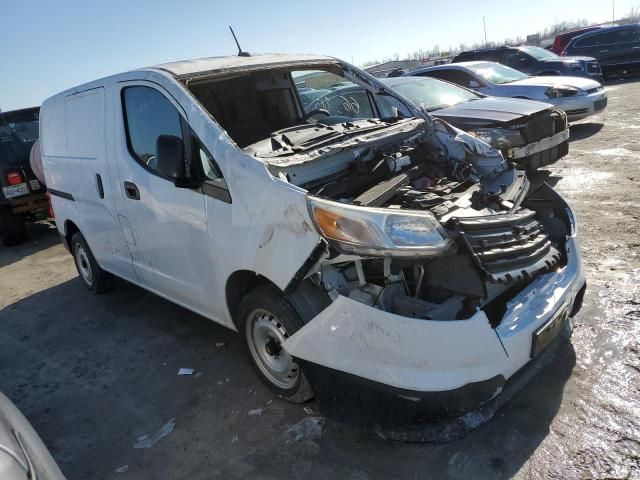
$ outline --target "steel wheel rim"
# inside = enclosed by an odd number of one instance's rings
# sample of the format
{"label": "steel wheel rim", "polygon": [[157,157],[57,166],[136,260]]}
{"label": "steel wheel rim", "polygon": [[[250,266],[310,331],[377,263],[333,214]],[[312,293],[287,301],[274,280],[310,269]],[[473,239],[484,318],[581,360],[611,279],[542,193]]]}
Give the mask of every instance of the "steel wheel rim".
{"label": "steel wheel rim", "polygon": [[75,251],[76,264],[80,275],[85,283],[91,286],[93,283],[93,276],[89,259],[87,253],[84,248],[82,244],[77,244]]}
{"label": "steel wheel rim", "polygon": [[255,363],[263,374],[276,386],[282,389],[290,389],[298,382],[299,368],[290,355],[286,352],[282,346],[285,340],[289,335],[285,328],[275,315],[265,309],[255,309],[248,316],[246,320],[245,334],[250,351]]}

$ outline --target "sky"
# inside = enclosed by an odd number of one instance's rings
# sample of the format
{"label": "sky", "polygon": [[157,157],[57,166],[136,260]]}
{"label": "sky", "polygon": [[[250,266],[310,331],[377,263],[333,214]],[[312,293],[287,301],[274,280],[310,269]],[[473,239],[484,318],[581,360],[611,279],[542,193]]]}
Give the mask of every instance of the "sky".
{"label": "sky", "polygon": [[[250,0],[109,0],[98,2],[94,0],[0,0],[0,30],[2,37],[0,80],[0,109],[7,110],[38,105],[49,96],[66,89],[98,78],[128,70],[170,61],[207,56],[234,55],[237,51],[227,27],[232,24],[244,50],[255,53],[313,53],[334,56],[358,65],[368,61],[429,48],[436,44],[443,50],[461,43],[481,42],[484,36],[482,18],[486,17],[488,41],[500,41],[506,37],[525,36],[550,26],[557,21],[586,19],[593,22],[607,22],[612,20],[612,0],[372,0],[272,1]],[[634,6],[640,7],[640,0],[615,0],[616,17],[622,17]]]}

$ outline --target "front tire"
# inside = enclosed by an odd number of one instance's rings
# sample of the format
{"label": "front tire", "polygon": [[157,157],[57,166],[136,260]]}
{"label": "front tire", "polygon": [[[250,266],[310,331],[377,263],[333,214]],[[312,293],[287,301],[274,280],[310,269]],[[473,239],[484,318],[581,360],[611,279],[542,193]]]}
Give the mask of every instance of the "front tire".
{"label": "front tire", "polygon": [[2,243],[6,246],[14,246],[23,243],[27,240],[27,232],[25,222],[22,216],[14,214],[9,206],[2,206],[0,209],[0,232],[2,236]]}
{"label": "front tire", "polygon": [[105,271],[99,266],[88,245],[81,233],[77,232],[72,236],[71,243],[71,252],[74,258],[77,270],[80,277],[87,289],[93,293],[100,293],[111,288],[113,279],[112,275]]}
{"label": "front tire", "polygon": [[292,305],[276,287],[268,285],[259,287],[245,296],[241,302],[238,315],[240,332],[244,340],[244,344],[254,367],[260,378],[269,388],[283,398],[295,403],[301,403],[309,400],[314,397],[311,388],[301,369],[289,354],[284,350],[282,345],[286,339],[300,329],[304,323]]}

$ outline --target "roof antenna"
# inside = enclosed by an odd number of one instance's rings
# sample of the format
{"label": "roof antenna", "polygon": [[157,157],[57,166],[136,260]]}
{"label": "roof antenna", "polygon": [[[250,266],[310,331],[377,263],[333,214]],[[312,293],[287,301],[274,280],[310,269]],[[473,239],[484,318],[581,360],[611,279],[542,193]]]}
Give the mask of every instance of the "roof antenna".
{"label": "roof antenna", "polygon": [[238,48],[238,56],[243,57],[249,57],[250,55],[249,53],[242,50],[235,34],[231,26],[229,26],[229,28],[231,32],[235,42]]}

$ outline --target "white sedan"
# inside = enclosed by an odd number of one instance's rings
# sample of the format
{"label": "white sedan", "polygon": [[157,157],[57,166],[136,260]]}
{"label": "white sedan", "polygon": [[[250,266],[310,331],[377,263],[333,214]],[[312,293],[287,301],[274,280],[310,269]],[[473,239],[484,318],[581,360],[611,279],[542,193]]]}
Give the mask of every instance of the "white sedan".
{"label": "white sedan", "polygon": [[484,94],[501,97],[523,98],[551,103],[566,113],[570,121],[579,120],[600,112],[607,106],[607,95],[602,85],[596,81],[580,77],[558,76],[529,76],[519,71],[495,62],[477,61],[470,61],[437,66],[418,69],[406,75],[413,76],[426,76],[448,81]]}

